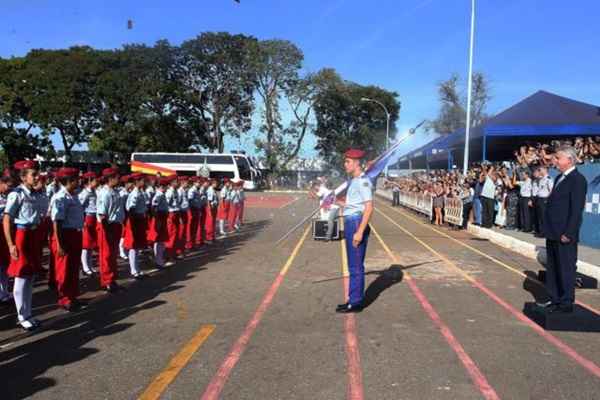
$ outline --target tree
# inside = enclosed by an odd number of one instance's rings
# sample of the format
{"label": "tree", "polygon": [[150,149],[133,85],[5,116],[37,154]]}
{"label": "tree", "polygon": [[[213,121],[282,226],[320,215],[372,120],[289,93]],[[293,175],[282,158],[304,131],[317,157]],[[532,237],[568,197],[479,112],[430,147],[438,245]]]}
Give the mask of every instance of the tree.
{"label": "tree", "polygon": [[205,131],[202,124],[190,117],[190,110],[195,100],[187,97],[183,83],[180,51],[165,41],[159,41],[152,47],[141,45],[127,45],[121,50],[102,53],[103,71],[98,81],[97,94],[99,101],[99,118],[102,128],[92,136],[89,146],[93,151],[107,151],[122,161],[128,160],[131,153],[137,151],[187,151]]}
{"label": "tree", "polygon": [[390,137],[395,133],[394,124],[398,118],[400,106],[397,99],[397,94],[375,86],[364,86],[349,82],[343,82],[329,87],[316,98],[315,109],[317,124],[315,134],[318,138],[316,148],[329,165],[335,168],[341,169],[343,162],[343,154],[348,148],[357,147],[366,150],[369,158],[373,158],[382,152],[385,148],[387,118],[381,106],[370,102],[362,102],[361,98],[368,98],[380,101],[385,105],[390,114]]}
{"label": "tree", "polygon": [[292,94],[294,86],[300,84],[299,71],[302,65],[303,53],[298,47],[289,41],[281,40],[267,40],[259,42],[259,50],[256,55],[255,66],[258,81],[257,92],[262,101],[263,110],[262,115],[263,122],[260,129],[266,136],[256,141],[256,145],[265,155],[267,167],[272,173],[278,170],[279,160],[278,158],[285,149],[285,141],[284,136],[286,132],[282,125],[279,103],[281,96],[285,93]]}
{"label": "tree", "polygon": [[[258,49],[257,39],[243,35],[234,35],[224,32],[215,33],[207,32],[182,44],[184,72],[182,76],[187,89],[187,95],[190,100],[189,116],[194,118],[204,128],[197,139],[200,144],[206,144],[220,152],[224,152],[224,142],[223,137],[226,132],[236,138],[250,130],[252,123],[251,119],[254,108],[254,92],[256,85],[256,74],[252,64]],[[212,140],[205,142],[207,131]]]}
{"label": "tree", "polygon": [[[466,112],[467,96],[460,93],[459,84],[459,78],[457,74],[453,74],[449,79],[438,84],[438,93],[441,106],[438,116],[430,125],[429,128],[440,134],[451,134],[458,130],[464,130],[466,125]],[[471,108],[471,126],[476,126],[484,122],[487,118],[485,111],[487,104],[491,98],[489,81],[483,74],[478,72],[473,74]]]}
{"label": "tree", "polygon": [[23,82],[30,88],[25,93],[24,99],[30,108],[30,120],[45,131],[46,136],[58,131],[61,138],[67,160],[70,161],[72,148],[76,145],[87,142],[88,138],[99,129],[99,122],[97,118],[98,104],[95,92],[98,77],[100,73],[97,52],[89,47],[73,47],[66,50],[33,50],[26,56]]}
{"label": "tree", "polygon": [[31,87],[25,84],[23,75],[24,61],[21,57],[12,59],[0,59],[0,145],[3,150],[3,159],[6,164],[11,165],[18,160],[26,158],[32,159],[39,155],[45,155],[51,148],[51,143],[47,136],[36,134],[34,123],[29,120],[30,114],[30,108],[23,96]]}

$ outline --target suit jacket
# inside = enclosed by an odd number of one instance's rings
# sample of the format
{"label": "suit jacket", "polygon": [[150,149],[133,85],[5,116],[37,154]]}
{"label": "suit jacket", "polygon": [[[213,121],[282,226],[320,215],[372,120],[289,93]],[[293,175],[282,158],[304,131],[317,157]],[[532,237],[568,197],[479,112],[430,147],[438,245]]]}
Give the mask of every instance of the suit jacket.
{"label": "suit jacket", "polygon": [[560,241],[561,234],[566,236],[572,241],[579,242],[579,233],[582,222],[582,215],[585,205],[587,190],[587,182],[584,176],[575,169],[566,176],[558,186],[556,186],[556,181],[553,189],[548,199],[544,217],[544,233],[547,239],[551,240]]}

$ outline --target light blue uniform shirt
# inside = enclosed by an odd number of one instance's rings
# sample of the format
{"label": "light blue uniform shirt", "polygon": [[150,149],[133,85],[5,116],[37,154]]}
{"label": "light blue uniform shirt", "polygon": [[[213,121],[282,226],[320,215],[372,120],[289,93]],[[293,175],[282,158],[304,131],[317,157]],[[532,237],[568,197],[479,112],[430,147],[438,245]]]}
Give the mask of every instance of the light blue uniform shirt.
{"label": "light blue uniform shirt", "polygon": [[232,203],[237,204],[240,202],[240,198],[239,191],[237,190],[232,190],[230,193],[229,198]]}
{"label": "light blue uniform shirt", "polygon": [[144,215],[147,211],[147,201],[145,193],[141,191],[137,188],[134,188],[128,195],[125,208],[128,213],[139,215]]}
{"label": "light blue uniform shirt", "polygon": [[186,211],[189,209],[188,190],[181,187],[179,188],[178,189],[178,199],[180,208],[182,211]]}
{"label": "light blue uniform shirt", "polygon": [[488,176],[486,176],[481,193],[481,197],[484,197],[490,199],[494,199],[495,195],[495,185],[492,179]]}
{"label": "light blue uniform shirt", "polygon": [[348,216],[362,214],[365,209],[365,203],[373,200],[373,186],[371,180],[365,175],[361,175],[360,177],[351,179],[348,187],[346,197],[346,203],[343,210],[343,216]]}
{"label": "light blue uniform shirt", "polygon": [[178,194],[174,188],[170,187],[169,187],[166,192],[165,194],[166,200],[168,207],[168,211],[171,212],[179,212],[180,210],[179,202],[178,198]]}
{"label": "light blue uniform shirt", "polygon": [[146,200],[148,208],[151,206],[152,200],[156,192],[155,188],[152,186],[147,186],[147,187],[145,190]]}
{"label": "light blue uniform shirt", "polygon": [[96,191],[88,188],[84,188],[78,195],[79,200],[82,205],[84,209],[85,214],[91,214],[95,215],[97,212],[97,196]]}
{"label": "light blue uniform shirt", "polygon": [[207,187],[206,194],[207,200],[213,208],[214,207],[218,205],[218,198],[216,194],[215,190],[211,185],[208,189]]}
{"label": "light blue uniform shirt", "polygon": [[125,212],[123,203],[117,191],[107,186],[103,186],[101,190],[98,191],[97,196],[97,212],[98,216],[105,216],[108,223],[123,223],[125,216]]}
{"label": "light blue uniform shirt", "polygon": [[58,183],[56,181],[52,181],[46,188],[46,194],[49,199],[51,199],[53,195],[54,195],[60,191],[60,187]]}
{"label": "light blue uniform shirt", "polygon": [[38,194],[28,189],[22,184],[8,195],[4,212],[10,216],[16,225],[36,226],[40,224],[42,215],[39,209],[39,202],[37,198]]}
{"label": "light blue uniform shirt", "polygon": [[540,179],[538,183],[538,197],[541,198],[547,198],[549,197],[554,185],[553,181],[549,176],[545,176]]}
{"label": "light blue uniform shirt", "polygon": [[532,195],[532,181],[529,177],[527,180],[523,181],[518,181],[517,183],[520,187],[520,196],[523,197],[531,197]]}
{"label": "light blue uniform shirt", "polygon": [[225,187],[223,187],[220,192],[220,199],[223,201],[229,201],[229,190]]}
{"label": "light blue uniform shirt", "polygon": [[189,203],[190,206],[196,209],[201,208],[202,206],[200,193],[197,187],[196,186],[192,186],[188,191],[187,196]]}
{"label": "light blue uniform shirt", "polygon": [[152,199],[152,207],[155,213],[156,212],[167,212],[169,211],[169,207],[167,203],[166,197],[164,192],[160,190],[157,190],[154,195]]}
{"label": "light blue uniform shirt", "polygon": [[54,196],[51,211],[51,218],[53,222],[62,222],[62,229],[75,229],[79,230],[83,228],[84,220],[84,209],[78,197],[69,193],[64,187]]}

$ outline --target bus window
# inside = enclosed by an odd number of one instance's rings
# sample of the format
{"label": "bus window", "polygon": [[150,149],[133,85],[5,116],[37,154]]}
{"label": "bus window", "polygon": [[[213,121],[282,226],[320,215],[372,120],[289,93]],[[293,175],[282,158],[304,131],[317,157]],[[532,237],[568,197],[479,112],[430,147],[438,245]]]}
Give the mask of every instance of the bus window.
{"label": "bus window", "polygon": [[233,164],[233,161],[232,156],[212,155],[207,155],[207,163],[210,164],[222,164],[224,165]]}
{"label": "bus window", "polygon": [[212,178],[220,180],[225,177],[230,179],[234,179],[236,177],[235,176],[234,172],[216,171],[212,171],[211,170],[210,175],[211,180]]}
{"label": "bus window", "polygon": [[240,179],[250,181],[248,180],[252,180],[252,176],[250,166],[246,157],[237,156],[233,156],[236,162],[238,168]]}

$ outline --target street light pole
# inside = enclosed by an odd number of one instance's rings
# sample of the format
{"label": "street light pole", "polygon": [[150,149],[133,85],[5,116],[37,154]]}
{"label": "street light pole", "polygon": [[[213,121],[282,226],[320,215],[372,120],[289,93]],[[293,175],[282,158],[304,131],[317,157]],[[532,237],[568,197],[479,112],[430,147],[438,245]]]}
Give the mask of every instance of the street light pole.
{"label": "street light pole", "polygon": [[[372,102],[377,104],[381,106],[383,109],[386,115],[386,141],[385,146],[386,152],[389,148],[389,142],[390,120],[390,114],[386,106],[381,102],[377,100],[369,98],[364,97],[360,99],[363,102]],[[386,164],[385,171],[385,175],[387,178],[388,174],[388,167]]]}
{"label": "street light pole", "polygon": [[465,139],[464,159],[463,168],[463,175],[466,176],[468,168],[469,156],[469,145],[471,117],[471,107],[472,85],[472,76],[473,54],[474,40],[475,18],[475,0],[472,0],[471,19],[470,39],[469,58],[468,86],[467,105]]}

